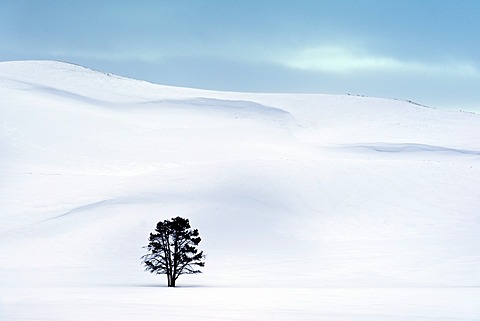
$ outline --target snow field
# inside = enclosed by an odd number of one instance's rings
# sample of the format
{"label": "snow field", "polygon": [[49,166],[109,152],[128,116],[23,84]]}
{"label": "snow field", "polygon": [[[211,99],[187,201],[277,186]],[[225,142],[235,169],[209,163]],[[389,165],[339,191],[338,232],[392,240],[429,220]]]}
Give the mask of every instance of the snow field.
{"label": "snow field", "polygon": [[32,321],[41,319],[83,321],[100,319],[107,320],[200,320],[308,320],[330,321],[334,320],[353,321],[415,321],[432,320],[441,321],[478,320],[480,309],[478,305],[478,288],[387,288],[381,289],[358,288],[354,289],[288,288],[177,288],[173,289],[149,287],[103,287],[92,290],[87,288],[38,288],[28,289],[28,294],[19,292],[8,292],[8,299],[4,303],[3,316],[8,320]]}
{"label": "snow field", "polygon": [[[154,320],[160,312],[168,320],[189,320],[194,315],[203,320],[303,320],[476,320],[480,315],[476,303],[480,281],[480,217],[478,211],[480,172],[480,118],[474,114],[437,110],[402,101],[346,96],[229,93],[167,87],[118,77],[63,63],[35,61],[0,63],[0,266],[0,318],[8,320],[90,320],[99,315],[106,320]],[[202,237],[201,248],[208,254],[204,274],[180,277],[178,293],[162,287],[165,278],[144,273],[139,258],[157,221],[179,215],[189,218]],[[186,298],[192,308],[182,308],[181,296]]]}

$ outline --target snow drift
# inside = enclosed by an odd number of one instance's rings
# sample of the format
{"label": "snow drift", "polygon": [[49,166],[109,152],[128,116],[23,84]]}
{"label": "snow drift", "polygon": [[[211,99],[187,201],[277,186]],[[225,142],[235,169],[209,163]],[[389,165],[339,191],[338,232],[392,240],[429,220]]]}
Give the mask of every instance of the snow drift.
{"label": "snow drift", "polygon": [[403,101],[351,96],[231,93],[161,86],[94,71],[76,65],[46,61],[0,62],[0,287],[24,285],[87,285],[164,284],[166,280],[146,274],[139,263],[150,232],[158,221],[176,216],[188,217],[204,238],[201,247],[208,255],[203,275],[180,277],[178,284],[218,286],[287,286],[306,287],[329,286],[478,286],[480,282],[480,214],[478,210],[480,195],[480,117],[475,114],[432,109]]}

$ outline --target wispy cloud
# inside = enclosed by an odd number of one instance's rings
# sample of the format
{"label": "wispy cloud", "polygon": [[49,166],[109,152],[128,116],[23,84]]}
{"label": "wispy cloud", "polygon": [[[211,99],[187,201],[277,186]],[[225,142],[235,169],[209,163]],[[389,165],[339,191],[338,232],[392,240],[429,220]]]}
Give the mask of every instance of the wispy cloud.
{"label": "wispy cloud", "polygon": [[410,61],[388,56],[377,55],[361,48],[328,45],[328,46],[311,47],[292,52],[278,59],[277,62],[290,68],[340,74],[345,74],[355,72],[375,71],[398,72],[405,72],[437,74],[451,74],[474,77],[480,77],[480,71],[476,66],[468,62],[446,61],[429,62],[423,61]]}

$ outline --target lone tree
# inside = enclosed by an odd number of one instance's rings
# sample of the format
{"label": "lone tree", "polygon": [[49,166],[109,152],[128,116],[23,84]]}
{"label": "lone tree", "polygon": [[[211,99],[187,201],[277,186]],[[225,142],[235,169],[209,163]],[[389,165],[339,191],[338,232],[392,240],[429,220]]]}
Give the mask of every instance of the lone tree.
{"label": "lone tree", "polygon": [[180,217],[170,219],[158,222],[154,233],[150,233],[149,244],[144,247],[148,249],[148,253],[141,257],[145,266],[145,270],[155,274],[167,274],[168,287],[175,287],[177,278],[183,274],[191,274],[202,273],[198,268],[205,266],[203,251],[198,252],[197,247],[201,240],[197,229],[192,230],[188,219]]}

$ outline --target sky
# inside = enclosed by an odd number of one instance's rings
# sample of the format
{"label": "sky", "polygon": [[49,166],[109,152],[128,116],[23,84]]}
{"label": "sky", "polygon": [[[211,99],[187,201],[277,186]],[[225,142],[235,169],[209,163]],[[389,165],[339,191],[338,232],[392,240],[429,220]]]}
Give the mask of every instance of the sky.
{"label": "sky", "polygon": [[133,1],[86,0],[0,0],[0,61],[43,59],[64,61],[78,64],[97,70],[166,85],[230,91],[347,94],[410,100],[433,107],[480,112],[480,1],[476,0],[258,0],[140,0]]}

